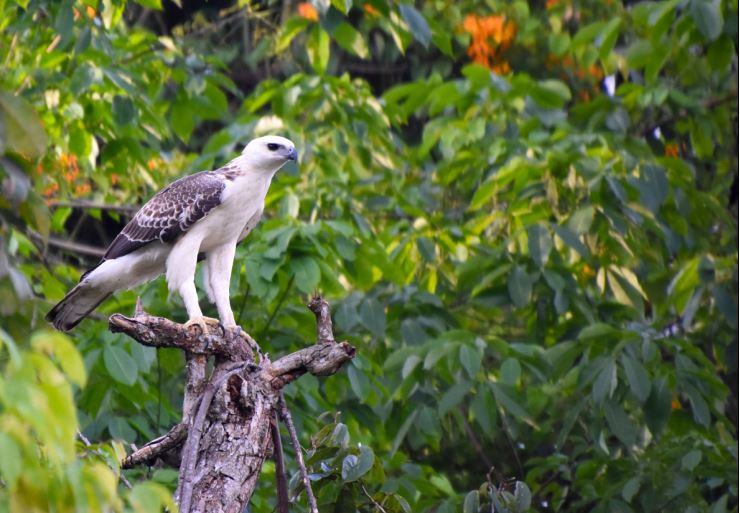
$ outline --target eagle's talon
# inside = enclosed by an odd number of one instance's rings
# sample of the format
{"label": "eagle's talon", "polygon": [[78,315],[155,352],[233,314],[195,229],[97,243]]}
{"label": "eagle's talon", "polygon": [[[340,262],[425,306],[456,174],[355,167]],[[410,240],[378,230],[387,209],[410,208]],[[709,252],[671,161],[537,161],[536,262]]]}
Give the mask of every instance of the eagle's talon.
{"label": "eagle's talon", "polygon": [[208,332],[207,326],[209,325],[222,327],[221,323],[218,319],[202,316],[200,317],[196,317],[191,319],[184,324],[185,329],[189,329],[191,326],[195,325],[199,327],[202,335]]}

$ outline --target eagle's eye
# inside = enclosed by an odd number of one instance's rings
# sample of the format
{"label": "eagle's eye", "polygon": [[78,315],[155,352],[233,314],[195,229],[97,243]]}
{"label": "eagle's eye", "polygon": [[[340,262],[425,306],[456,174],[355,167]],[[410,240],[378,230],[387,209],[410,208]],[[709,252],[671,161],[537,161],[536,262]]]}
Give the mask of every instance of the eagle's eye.
{"label": "eagle's eye", "polygon": [[279,147],[280,149],[280,145],[276,143],[269,143],[268,142],[267,147],[270,151],[276,151]]}

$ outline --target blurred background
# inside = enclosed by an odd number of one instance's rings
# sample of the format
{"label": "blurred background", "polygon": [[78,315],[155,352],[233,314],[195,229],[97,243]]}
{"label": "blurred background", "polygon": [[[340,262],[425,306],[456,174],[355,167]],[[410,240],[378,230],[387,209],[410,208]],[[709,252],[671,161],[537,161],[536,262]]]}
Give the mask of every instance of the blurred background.
{"label": "blurred background", "polygon": [[[304,303],[317,290],[332,304],[337,335],[358,347],[358,357],[338,375],[320,380],[306,375],[285,390],[308,456],[320,509],[329,512],[591,512],[738,511],[738,3],[730,0],[608,1],[585,0],[420,2],[360,1],[0,0],[0,511],[158,511],[171,506],[177,472],[166,467],[120,471],[118,462],[127,449],[163,434],[179,420],[184,364],[178,351],[150,349],[107,331],[107,315],[132,313],[138,295],[148,312],[181,321],[187,317],[178,295],[168,296],[164,278],[110,299],[68,336],[51,331],[42,317],[99,257],[138,207],[162,187],[182,175],[222,166],[254,136],[275,133],[295,140],[300,159],[279,172],[270,189],[263,222],[238,249],[230,296],[239,323],[274,357],[313,343],[316,323]],[[250,511],[274,511],[274,465],[268,461]],[[293,493],[301,492],[292,456],[287,455]],[[216,315],[203,295],[204,314]],[[293,510],[306,509],[302,494]]]}

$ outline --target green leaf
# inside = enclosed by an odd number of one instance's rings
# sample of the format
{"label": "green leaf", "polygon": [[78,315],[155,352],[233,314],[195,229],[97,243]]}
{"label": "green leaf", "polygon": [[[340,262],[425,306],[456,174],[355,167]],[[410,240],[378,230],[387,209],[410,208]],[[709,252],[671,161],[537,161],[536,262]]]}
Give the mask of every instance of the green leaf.
{"label": "green leaf", "polygon": [[653,382],[650,395],[644,404],[643,409],[645,416],[645,421],[653,436],[659,435],[665,426],[671,412],[671,400],[672,402],[671,392],[664,377],[659,377]]}
{"label": "green leaf", "polygon": [[520,405],[520,401],[514,398],[513,390],[508,386],[502,383],[491,383],[491,388],[493,391],[497,404],[501,406],[515,417],[524,420],[529,420],[529,417],[526,411]]}
{"label": "green leaf", "polygon": [[625,446],[629,448],[633,446],[636,442],[637,432],[634,425],[622,407],[611,401],[607,401],[604,406],[605,416],[610,429]]}
{"label": "green leaf", "polygon": [[612,18],[604,27],[599,34],[596,40],[596,44],[599,49],[599,56],[602,60],[606,60],[611,52],[619,36],[622,20],[619,18]]}
{"label": "green leaf", "polygon": [[617,374],[614,360],[608,359],[603,366],[598,374],[596,379],[593,384],[592,389],[592,398],[597,403],[603,402],[607,397],[611,397],[617,385]]}
{"label": "green leaf", "polygon": [[566,227],[554,224],[550,224],[558,237],[566,244],[580,254],[582,258],[587,258],[589,254],[589,251],[576,234]]}
{"label": "green leaf", "polygon": [[178,95],[178,98],[176,102],[172,104],[171,117],[171,126],[176,135],[184,142],[188,141],[195,127],[195,118],[190,105],[183,96]]}
{"label": "green leaf", "polygon": [[333,36],[336,42],[345,50],[363,59],[369,58],[369,50],[361,33],[356,30],[353,26],[346,22],[341,22],[334,31]]}
{"label": "green leaf", "polygon": [[461,364],[468,374],[471,379],[475,378],[481,366],[481,356],[478,350],[466,344],[460,346],[459,356]]}
{"label": "green leaf", "polygon": [[331,0],[331,4],[338,10],[344,14],[348,14],[353,4],[353,0]]}
{"label": "green leaf", "polygon": [[7,486],[13,489],[16,481],[22,473],[23,459],[20,448],[14,439],[8,434],[0,432],[0,454],[2,454],[2,458],[0,458],[0,475]]}
{"label": "green leaf", "polygon": [[510,356],[502,362],[500,373],[500,381],[505,384],[515,386],[519,381],[521,374],[521,366],[519,360]]}
{"label": "green leaf", "polygon": [[514,504],[516,511],[521,512],[526,512],[530,509],[532,497],[532,494],[527,484],[521,481],[517,481],[515,485],[514,494]]}
{"label": "green leaf", "polygon": [[568,228],[578,235],[582,235],[587,233],[593,222],[595,212],[593,206],[587,206],[576,211],[571,217],[568,222]]}
{"label": "green leaf", "polygon": [[275,52],[278,53],[285,51],[292,41],[298,34],[306,29],[312,22],[306,19],[300,17],[296,17],[290,19],[282,26],[279,35],[277,36]]}
{"label": "green leaf", "polygon": [[718,38],[722,31],[724,22],[722,14],[719,0],[692,0],[690,6],[689,10],[698,30],[706,40],[711,42]]}
{"label": "green leaf", "polygon": [[157,10],[162,10],[162,0],[134,0],[138,3],[144,7]]}
{"label": "green leaf", "polygon": [[369,380],[365,373],[359,370],[353,365],[348,365],[348,377],[353,391],[358,398],[359,399],[364,402],[368,397],[370,390],[370,385]]}
{"label": "green leaf", "polygon": [[636,183],[642,201],[645,206],[653,212],[657,212],[667,197],[669,192],[669,185],[665,170],[657,166],[647,165],[640,169],[640,176]]}
{"label": "green leaf", "polygon": [[365,475],[373,466],[375,459],[374,453],[370,447],[363,445],[360,449],[360,455],[358,456],[351,454],[345,457],[342,463],[342,468],[341,473],[343,481],[348,482],[353,482]]}
{"label": "green leaf", "polygon": [[641,482],[639,477],[632,477],[623,486],[621,494],[623,499],[627,502],[630,503],[639,490],[640,488]]}
{"label": "green leaf", "polygon": [[562,81],[553,79],[549,79],[534,83],[528,90],[530,97],[541,107],[547,109],[561,108],[565,103],[571,99],[571,92],[567,85]]}
{"label": "green leaf", "polygon": [[561,32],[559,33],[551,33],[548,39],[548,43],[551,53],[558,57],[562,57],[568,50],[570,46],[570,35],[566,32]]}
{"label": "green leaf", "polygon": [[323,75],[326,71],[330,55],[330,39],[329,34],[318,25],[315,25],[311,31],[307,43],[307,50],[310,62],[313,68],[318,74]]}
{"label": "green leaf", "polygon": [[117,381],[126,385],[132,385],[136,382],[138,375],[138,369],[134,360],[123,348],[115,345],[106,345],[103,354],[105,366],[112,378]]}
{"label": "green leaf", "polygon": [[519,308],[524,308],[529,304],[532,288],[532,281],[529,275],[522,266],[516,265],[509,274],[507,284],[509,294],[515,306]]}
{"label": "green leaf", "polygon": [[385,338],[386,321],[386,316],[384,306],[377,300],[373,298],[366,298],[360,305],[359,313],[361,322],[377,339],[382,340]]}
{"label": "green leaf", "polygon": [[547,262],[553,246],[553,242],[549,232],[546,227],[538,223],[529,226],[527,230],[528,238],[529,256],[537,267],[543,268]]}
{"label": "green leaf", "polygon": [[701,461],[702,457],[702,452],[697,449],[693,449],[684,455],[681,460],[681,468],[687,471],[692,472]]}
{"label": "green leaf", "polygon": [[113,109],[113,116],[115,123],[119,126],[123,126],[130,123],[134,119],[136,111],[133,103],[130,98],[117,95],[113,97],[112,111]]}
{"label": "green leaf", "polygon": [[453,408],[457,407],[461,403],[463,399],[470,391],[470,384],[466,382],[462,382],[454,385],[448,389],[439,401],[438,410],[440,416],[444,415]]}
{"label": "green leaf", "polygon": [[105,28],[109,30],[115,28],[122,16],[125,8],[125,3],[121,2],[114,2],[114,0],[103,0],[103,8],[101,17],[102,17]]}
{"label": "green leaf", "polygon": [[487,384],[479,384],[474,398],[471,403],[471,409],[476,421],[486,435],[490,437],[494,437],[497,418],[497,410],[495,401],[491,391]]}
{"label": "green leaf", "polygon": [[295,275],[295,283],[299,290],[305,294],[309,294],[315,291],[321,279],[321,273],[320,268],[316,260],[310,256],[299,256],[301,257],[291,258],[289,266]]}
{"label": "green leaf", "polygon": [[650,380],[647,372],[642,364],[637,360],[626,354],[623,354],[620,359],[630,388],[639,401],[643,403],[647,400],[650,394],[651,386]]}
{"label": "green leaf", "polygon": [[12,95],[0,89],[0,125],[4,125],[5,141],[5,147],[11,151],[31,160],[35,160],[42,156],[47,146],[47,137],[39,117],[29,103],[21,97]]}
{"label": "green leaf", "polygon": [[473,490],[466,495],[464,502],[463,509],[463,513],[478,513],[480,506],[480,499],[478,490]]}
{"label": "green leaf", "polygon": [[428,47],[432,37],[431,29],[422,14],[414,7],[410,4],[401,4],[399,7],[399,12],[408,26],[414,38],[422,44],[426,48]]}

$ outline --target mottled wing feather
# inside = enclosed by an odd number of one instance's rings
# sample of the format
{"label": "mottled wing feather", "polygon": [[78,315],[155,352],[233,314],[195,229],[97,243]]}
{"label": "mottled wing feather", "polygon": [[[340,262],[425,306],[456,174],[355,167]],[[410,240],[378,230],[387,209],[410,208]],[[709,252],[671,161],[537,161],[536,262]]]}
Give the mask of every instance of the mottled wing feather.
{"label": "mottled wing feather", "polygon": [[225,179],[218,173],[205,171],[179,179],[158,193],[144,205],[118,235],[106,251],[103,259],[113,259],[130,253],[154,241],[172,242],[199,220],[205,217],[212,209],[220,204],[221,194],[225,186]]}

